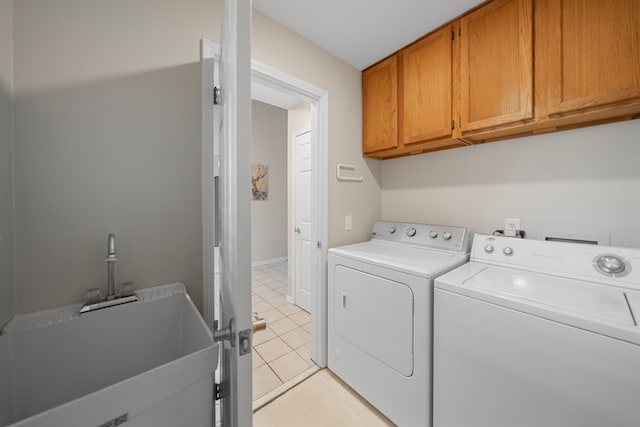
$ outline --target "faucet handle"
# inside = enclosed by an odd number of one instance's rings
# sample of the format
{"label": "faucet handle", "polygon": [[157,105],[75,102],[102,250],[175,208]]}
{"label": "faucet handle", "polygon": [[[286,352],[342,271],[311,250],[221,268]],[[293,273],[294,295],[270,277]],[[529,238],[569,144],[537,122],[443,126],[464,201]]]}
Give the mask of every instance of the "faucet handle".
{"label": "faucet handle", "polygon": [[107,255],[109,258],[114,257],[116,256],[115,237],[116,236],[112,233],[111,232],[108,236]]}

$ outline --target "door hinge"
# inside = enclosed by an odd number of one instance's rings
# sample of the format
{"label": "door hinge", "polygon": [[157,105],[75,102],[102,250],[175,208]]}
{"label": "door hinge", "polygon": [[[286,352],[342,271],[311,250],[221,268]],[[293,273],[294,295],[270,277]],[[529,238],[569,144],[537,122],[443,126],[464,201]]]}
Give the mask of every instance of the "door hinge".
{"label": "door hinge", "polygon": [[458,35],[460,38],[461,34],[461,27],[459,27],[458,31]]}
{"label": "door hinge", "polygon": [[215,401],[221,400],[223,396],[222,395],[223,388],[221,383],[215,383],[214,381],[214,383],[215,391],[214,389],[215,395]]}
{"label": "door hinge", "polygon": [[453,41],[455,37],[455,33],[452,29],[451,34],[451,40]]}
{"label": "door hinge", "polygon": [[321,249],[322,248],[322,244],[321,241],[317,241],[317,245],[316,243],[317,249]]}
{"label": "door hinge", "polygon": [[218,105],[221,104],[221,91],[219,86],[214,86],[213,89],[213,103],[214,105]]}
{"label": "door hinge", "polygon": [[455,126],[455,122],[456,121],[452,120],[451,125],[451,130],[454,130]]}

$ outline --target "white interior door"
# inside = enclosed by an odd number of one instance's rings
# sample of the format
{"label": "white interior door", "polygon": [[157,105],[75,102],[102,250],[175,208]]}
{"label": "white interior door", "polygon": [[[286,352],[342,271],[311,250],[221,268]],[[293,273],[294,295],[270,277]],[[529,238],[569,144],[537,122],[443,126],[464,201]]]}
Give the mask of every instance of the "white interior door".
{"label": "white interior door", "polygon": [[252,325],[251,308],[250,175],[251,109],[250,76],[251,0],[225,0],[220,70],[220,98],[218,111],[222,116],[220,131],[219,211],[220,231],[220,329],[230,327],[229,340],[223,341],[221,358],[222,396],[221,415],[222,425],[248,427],[252,426],[252,388],[251,331]]}
{"label": "white interior door", "polygon": [[294,201],[295,205],[294,214],[294,229],[295,235],[294,244],[295,258],[294,272],[295,282],[295,304],[306,311],[311,313],[311,270],[313,250],[312,241],[311,189],[312,171],[312,147],[311,130],[295,134],[293,143],[294,167]]}

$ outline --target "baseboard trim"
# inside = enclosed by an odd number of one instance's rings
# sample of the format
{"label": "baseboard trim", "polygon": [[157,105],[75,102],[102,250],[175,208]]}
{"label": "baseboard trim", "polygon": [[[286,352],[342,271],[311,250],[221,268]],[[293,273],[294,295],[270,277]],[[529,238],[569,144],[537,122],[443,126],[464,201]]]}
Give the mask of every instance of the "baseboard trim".
{"label": "baseboard trim", "polygon": [[277,258],[266,260],[255,262],[252,263],[252,267],[260,266],[265,265],[277,263],[287,261],[289,257],[279,257],[281,258]]}

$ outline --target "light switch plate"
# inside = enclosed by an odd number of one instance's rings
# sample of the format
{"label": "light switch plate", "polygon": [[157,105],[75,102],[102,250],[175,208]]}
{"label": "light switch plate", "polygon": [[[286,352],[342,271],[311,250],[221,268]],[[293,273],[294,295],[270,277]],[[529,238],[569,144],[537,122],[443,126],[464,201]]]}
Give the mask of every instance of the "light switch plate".
{"label": "light switch plate", "polygon": [[345,230],[348,231],[352,230],[352,215],[346,215],[345,218]]}

